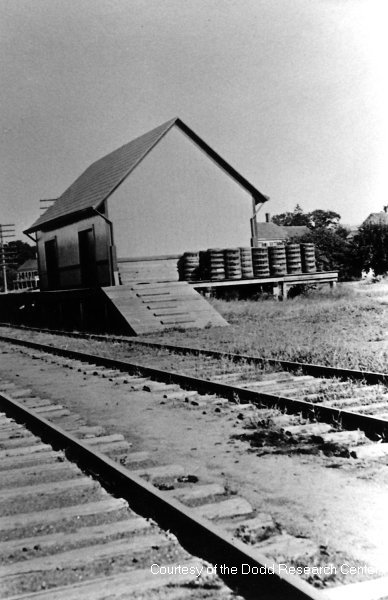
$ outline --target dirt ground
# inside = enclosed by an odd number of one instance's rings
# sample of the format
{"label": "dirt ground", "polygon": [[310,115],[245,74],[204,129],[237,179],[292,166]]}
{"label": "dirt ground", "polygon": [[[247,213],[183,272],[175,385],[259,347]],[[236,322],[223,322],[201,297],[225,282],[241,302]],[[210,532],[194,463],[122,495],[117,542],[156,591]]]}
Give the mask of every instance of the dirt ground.
{"label": "dirt ground", "polygon": [[180,463],[189,473],[198,476],[201,482],[220,482],[246,499],[259,511],[268,512],[290,534],[312,538],[320,545],[325,545],[370,565],[382,573],[388,572],[386,560],[387,553],[388,525],[386,510],[388,503],[388,467],[384,465],[364,465],[353,459],[339,459],[318,455],[275,455],[257,456],[247,443],[232,438],[241,428],[241,422],[237,417],[237,411],[221,406],[221,412],[191,406],[181,401],[163,401],[161,393],[137,392],[131,391],[123,384],[115,384],[106,379],[89,376],[39,360],[33,360],[2,344],[0,348],[0,378],[12,380],[43,398],[49,398],[80,414],[92,425],[104,425],[109,433],[122,433],[133,446],[134,451],[145,450],[151,452],[158,464]]}

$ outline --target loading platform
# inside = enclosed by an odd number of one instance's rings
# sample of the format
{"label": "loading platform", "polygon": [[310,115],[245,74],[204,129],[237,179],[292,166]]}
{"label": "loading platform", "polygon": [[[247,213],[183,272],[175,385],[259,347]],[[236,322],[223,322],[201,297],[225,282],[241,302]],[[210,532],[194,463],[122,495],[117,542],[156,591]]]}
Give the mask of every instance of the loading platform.
{"label": "loading platform", "polygon": [[233,288],[250,291],[247,297],[253,292],[269,289],[276,298],[286,298],[290,287],[296,285],[329,284],[331,288],[337,284],[338,272],[317,272],[257,279],[189,282],[181,281],[140,279],[127,282],[123,285],[95,288],[80,288],[67,290],[19,292],[0,295],[0,307],[1,321],[18,324],[59,329],[98,332],[108,332],[125,335],[139,335],[155,332],[161,332],[169,328],[178,327],[183,329],[216,326],[227,326],[228,324],[203,295],[221,288]]}
{"label": "loading platform", "polygon": [[329,284],[331,288],[335,287],[338,281],[338,272],[334,271],[320,271],[322,272],[308,273],[288,274],[283,276],[234,280],[212,281],[195,281],[190,283],[195,289],[204,291],[221,288],[238,288],[242,286],[252,286],[259,288],[266,286],[270,288],[274,297],[280,299],[286,299],[289,289],[293,286],[325,284]]}

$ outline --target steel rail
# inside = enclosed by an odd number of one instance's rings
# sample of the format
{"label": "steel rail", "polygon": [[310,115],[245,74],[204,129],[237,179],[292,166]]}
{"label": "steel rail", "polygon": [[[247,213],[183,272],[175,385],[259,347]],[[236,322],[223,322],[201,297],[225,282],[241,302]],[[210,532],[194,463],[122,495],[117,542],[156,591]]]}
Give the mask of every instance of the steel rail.
{"label": "steel rail", "polygon": [[327,378],[337,378],[343,380],[348,380],[363,381],[369,384],[380,384],[388,385],[388,373],[384,373],[326,366],[322,365],[262,357],[259,356],[213,350],[151,341],[125,338],[118,336],[110,336],[90,333],[74,332],[30,327],[5,323],[0,323],[0,327],[18,328],[23,330],[40,332],[50,334],[83,339],[90,339],[105,342],[115,342],[166,350],[180,354],[189,354],[219,359],[226,359],[236,363],[243,362],[250,364],[277,366],[290,371],[301,371],[305,374]]}
{"label": "steel rail", "polygon": [[108,367],[132,374],[138,373],[159,381],[177,384],[183,388],[195,390],[201,393],[218,395],[232,400],[278,408],[294,414],[298,413],[308,418],[312,418],[329,423],[339,423],[345,429],[360,429],[373,439],[377,437],[388,438],[388,421],[375,416],[366,415],[350,411],[274,394],[270,394],[215,381],[195,377],[172,371],[163,370],[132,362],[114,359],[108,357],[67,349],[56,347],[49,345],[0,335],[0,341],[22,346],[101,366]]}
{"label": "steel rail", "polygon": [[[175,534],[179,541],[190,551],[215,564],[233,567],[244,564],[249,566],[251,573],[242,577],[241,573],[224,579],[231,585],[250,598],[259,597],[265,600],[276,597],[280,600],[322,600],[323,596],[321,592],[297,576],[281,572],[278,568],[271,572],[273,565],[269,559],[256,550],[233,538],[208,521],[199,516],[178,501],[166,496],[159,490],[105,455],[91,448],[85,443],[37,414],[6,394],[0,392],[0,408],[8,415],[26,424],[43,439],[50,442],[54,448],[64,450],[82,467],[107,483],[116,493],[127,500],[131,508],[143,516],[153,518],[159,525]],[[254,569],[261,574],[260,579]]]}

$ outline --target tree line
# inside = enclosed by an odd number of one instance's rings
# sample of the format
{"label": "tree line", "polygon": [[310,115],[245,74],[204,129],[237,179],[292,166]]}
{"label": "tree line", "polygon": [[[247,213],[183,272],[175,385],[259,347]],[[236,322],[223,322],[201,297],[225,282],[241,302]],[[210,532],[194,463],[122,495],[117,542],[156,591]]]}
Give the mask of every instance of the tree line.
{"label": "tree line", "polygon": [[310,230],[305,234],[293,240],[299,243],[310,242],[315,243],[317,261],[323,270],[330,270],[339,271],[339,280],[350,280],[360,278],[363,271],[368,272],[371,268],[376,276],[386,274],[388,270],[388,225],[381,223],[363,223],[354,236],[349,236],[350,231],[340,223],[341,217],[336,211],[318,209],[306,214],[298,204],[293,211],[274,215],[271,220],[276,224],[282,226],[299,225],[305,226]]}

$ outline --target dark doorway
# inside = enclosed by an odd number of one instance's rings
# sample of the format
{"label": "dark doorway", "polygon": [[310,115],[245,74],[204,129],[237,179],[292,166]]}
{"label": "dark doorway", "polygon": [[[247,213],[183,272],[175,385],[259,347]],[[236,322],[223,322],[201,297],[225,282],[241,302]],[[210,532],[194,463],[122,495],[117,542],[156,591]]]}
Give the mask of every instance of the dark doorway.
{"label": "dark doorway", "polygon": [[47,285],[48,289],[59,289],[60,286],[59,281],[59,272],[58,265],[57,246],[56,239],[53,239],[46,242],[45,243],[46,270],[47,274]]}
{"label": "dark doorway", "polygon": [[97,285],[97,274],[95,250],[95,237],[93,228],[92,228],[78,232],[79,246],[80,268],[81,274],[81,285],[84,287],[92,287]]}

